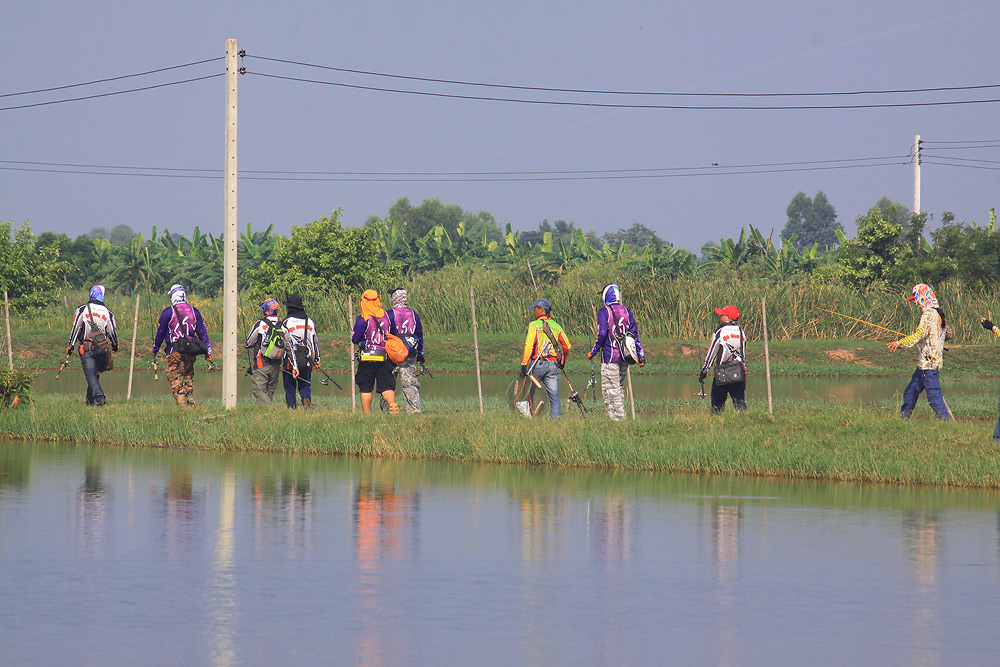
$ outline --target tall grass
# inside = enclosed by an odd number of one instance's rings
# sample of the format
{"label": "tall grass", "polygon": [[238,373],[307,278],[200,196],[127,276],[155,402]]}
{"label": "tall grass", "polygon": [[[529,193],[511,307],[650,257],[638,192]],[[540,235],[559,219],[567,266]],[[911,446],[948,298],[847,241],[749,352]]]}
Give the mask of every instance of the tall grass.
{"label": "tall grass", "polygon": [[[452,267],[419,275],[403,286],[409,290],[411,305],[418,311],[428,332],[462,333],[471,331],[470,286],[475,290],[477,324],[481,333],[513,333],[522,331],[530,318],[529,305],[540,295],[553,303],[553,315],[571,334],[586,336],[594,332],[603,286],[612,281],[622,288],[624,303],[635,312],[642,336],[691,340],[707,338],[718,323],[712,308],[735,303],[742,311],[741,323],[753,339],[762,338],[761,297],[766,297],[769,336],[776,340],[823,338],[876,338],[889,341],[897,335],[819,309],[824,308],[904,333],[912,332],[919,316],[916,306],[904,300],[912,287],[856,289],[842,284],[810,279],[777,281],[728,271],[699,277],[665,278],[645,271],[622,269],[591,263],[567,271],[549,284],[540,285],[537,292],[518,270]],[[954,280],[934,287],[956,336],[954,343],[982,341],[979,317],[1000,315],[1000,296],[984,288],[972,288]],[[348,298],[352,299],[357,317],[359,293],[329,293],[304,295],[307,311],[323,333],[346,333],[352,324],[348,321]],[[29,329],[67,329],[75,307],[86,299],[85,291],[58,300],[36,316],[14,322]],[[150,332],[161,309],[169,305],[165,294],[141,295],[139,333]],[[210,332],[222,331],[222,299],[191,295],[190,301],[200,309]],[[106,302],[116,312],[120,328],[130,331],[135,299],[110,293]],[[240,299],[240,330],[245,330],[261,313],[255,301],[244,295]],[[381,291],[385,305],[389,302],[386,286],[374,286]]]}

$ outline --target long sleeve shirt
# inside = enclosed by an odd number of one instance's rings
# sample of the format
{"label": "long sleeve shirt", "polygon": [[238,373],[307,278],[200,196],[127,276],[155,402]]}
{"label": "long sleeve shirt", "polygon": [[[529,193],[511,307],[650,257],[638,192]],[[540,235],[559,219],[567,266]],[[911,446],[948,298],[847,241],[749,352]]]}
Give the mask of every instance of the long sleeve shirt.
{"label": "long sleeve shirt", "polygon": [[923,310],[917,329],[910,335],[898,340],[899,345],[908,348],[916,346],[918,351],[918,368],[922,370],[940,370],[943,364],[943,355],[946,332],[942,324],[942,319],[936,308],[928,308]]}
{"label": "long sleeve shirt", "polygon": [[[597,312],[598,326],[598,335],[591,352],[592,357],[597,355],[600,350],[602,354],[602,363],[621,363],[622,355],[615,340],[616,334],[631,333],[635,340],[637,354],[640,358],[645,356],[638,334],[637,324],[633,315],[630,310],[619,304],[613,304],[613,306],[606,306]],[[610,317],[614,312],[618,312],[615,317]]]}
{"label": "long sleeve shirt", "polygon": [[255,350],[255,363],[257,368],[262,368],[265,362],[274,363],[278,363],[281,359],[270,359],[263,356],[262,342],[269,338],[269,332],[272,327],[277,326],[279,321],[277,317],[269,316],[257,321],[254,326],[250,331],[244,345],[246,349],[251,349]]}
{"label": "long sleeve shirt", "polygon": [[702,367],[702,372],[707,374],[713,366],[733,361],[737,361],[745,364],[746,355],[745,350],[746,338],[742,329],[734,322],[728,322],[719,326],[714,333]]}
{"label": "long sleeve shirt", "polygon": [[[536,358],[556,361],[561,357],[564,361],[570,352],[571,346],[562,327],[547,315],[543,315],[538,319],[529,323],[524,348],[521,365],[526,365]],[[549,326],[555,341],[550,340],[549,336],[545,334],[543,329],[545,322]],[[552,343],[557,343],[562,350],[557,349]]]}
{"label": "long sleeve shirt", "polygon": [[424,351],[423,344],[423,332],[420,319],[417,312],[407,307],[395,308],[386,311],[391,327],[390,333],[397,335],[402,339],[412,354],[423,355]]}
{"label": "long sleeve shirt", "polygon": [[311,318],[287,317],[283,323],[288,334],[286,340],[292,353],[285,358],[290,359],[291,367],[298,368],[295,351],[304,345],[308,350],[313,365],[320,365],[321,361],[320,345],[313,320]]}
{"label": "long sleeve shirt", "polygon": [[[191,326],[189,322],[179,322],[175,316],[175,309],[172,305],[161,312],[158,328],[154,338],[153,347],[153,355],[157,354],[162,344],[166,341],[163,353],[168,354],[173,352],[173,342],[182,337],[188,337]],[[208,357],[212,355],[212,348],[201,313],[197,308],[190,306],[195,318],[194,327],[194,333],[205,345]]]}
{"label": "long sleeve shirt", "polygon": [[[74,314],[67,348],[92,340],[94,326],[103,331],[108,337],[111,343],[113,351],[119,351],[115,315],[102,303],[92,301],[79,307]],[[93,317],[91,321],[91,313]]]}

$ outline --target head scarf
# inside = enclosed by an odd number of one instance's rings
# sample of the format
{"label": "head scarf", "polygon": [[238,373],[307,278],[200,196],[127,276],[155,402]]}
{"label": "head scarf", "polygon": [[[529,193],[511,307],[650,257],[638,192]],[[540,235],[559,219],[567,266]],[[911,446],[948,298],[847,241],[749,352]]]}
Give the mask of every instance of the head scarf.
{"label": "head scarf", "polygon": [[288,317],[294,317],[303,319],[307,318],[301,296],[297,294],[289,294],[285,300],[285,303]]}
{"label": "head scarf", "polygon": [[917,304],[922,310],[926,310],[930,308],[940,308],[939,304],[933,289],[926,284],[921,283],[914,286],[913,291],[913,299],[915,299]]}
{"label": "head scarf", "polygon": [[175,284],[169,289],[169,293],[171,300],[171,304],[176,305],[182,303],[186,303],[186,292],[184,288],[181,284]]}
{"label": "head scarf", "polygon": [[91,287],[89,294],[89,299],[96,302],[104,304],[105,291],[105,287],[102,285],[95,285]]}
{"label": "head scarf", "polygon": [[618,304],[620,303],[620,288],[614,284],[609,284],[604,289],[602,295],[605,305]]}
{"label": "head scarf", "polygon": [[408,295],[407,291],[401,288],[399,288],[390,292],[390,299],[392,308],[400,308],[407,307],[408,301]]}
{"label": "head scarf", "polygon": [[367,320],[373,316],[380,318],[385,316],[385,312],[382,307],[380,298],[378,292],[372,289],[367,289],[361,296],[360,305],[362,319]]}
{"label": "head scarf", "polygon": [[279,304],[274,298],[269,298],[259,305],[265,316],[278,316]]}

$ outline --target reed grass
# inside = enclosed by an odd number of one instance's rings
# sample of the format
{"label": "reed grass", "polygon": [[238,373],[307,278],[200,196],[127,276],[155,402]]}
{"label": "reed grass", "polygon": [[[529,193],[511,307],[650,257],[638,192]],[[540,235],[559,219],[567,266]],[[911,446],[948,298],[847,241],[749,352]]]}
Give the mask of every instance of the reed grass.
{"label": "reed grass", "polygon": [[353,414],[334,410],[291,411],[243,405],[228,413],[212,402],[182,411],[164,401],[139,401],[86,410],[70,397],[41,396],[28,407],[0,412],[0,434],[10,438],[135,447],[159,447],[232,452],[266,452],[373,457],[395,460],[414,459],[644,471],[656,471],[970,487],[1000,488],[1000,445],[991,441],[992,422],[981,418],[947,424],[924,418],[901,421],[890,408],[850,407],[814,402],[783,406],[773,418],[758,406],[743,414],[731,412],[711,417],[702,402],[676,401],[639,406],[648,411],[637,421],[613,424],[605,418],[583,418],[571,412],[558,421],[520,419],[492,401],[488,415],[470,414],[471,401],[451,401],[454,410],[415,417]]}

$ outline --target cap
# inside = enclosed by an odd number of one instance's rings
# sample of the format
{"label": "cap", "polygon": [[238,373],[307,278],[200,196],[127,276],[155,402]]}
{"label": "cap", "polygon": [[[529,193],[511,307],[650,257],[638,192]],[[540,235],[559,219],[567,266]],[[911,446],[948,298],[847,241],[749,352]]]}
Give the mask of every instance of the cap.
{"label": "cap", "polygon": [[732,305],[728,305],[722,308],[715,308],[714,310],[716,314],[720,315],[724,315],[728,316],[732,320],[737,320],[740,315],[740,311],[736,306]]}
{"label": "cap", "polygon": [[916,299],[916,295],[915,294],[911,294],[911,295],[905,298],[905,300],[910,301],[912,301]]}
{"label": "cap", "polygon": [[532,308],[536,307],[540,307],[546,310],[551,310],[551,304],[549,300],[545,298],[538,298],[531,306]]}

